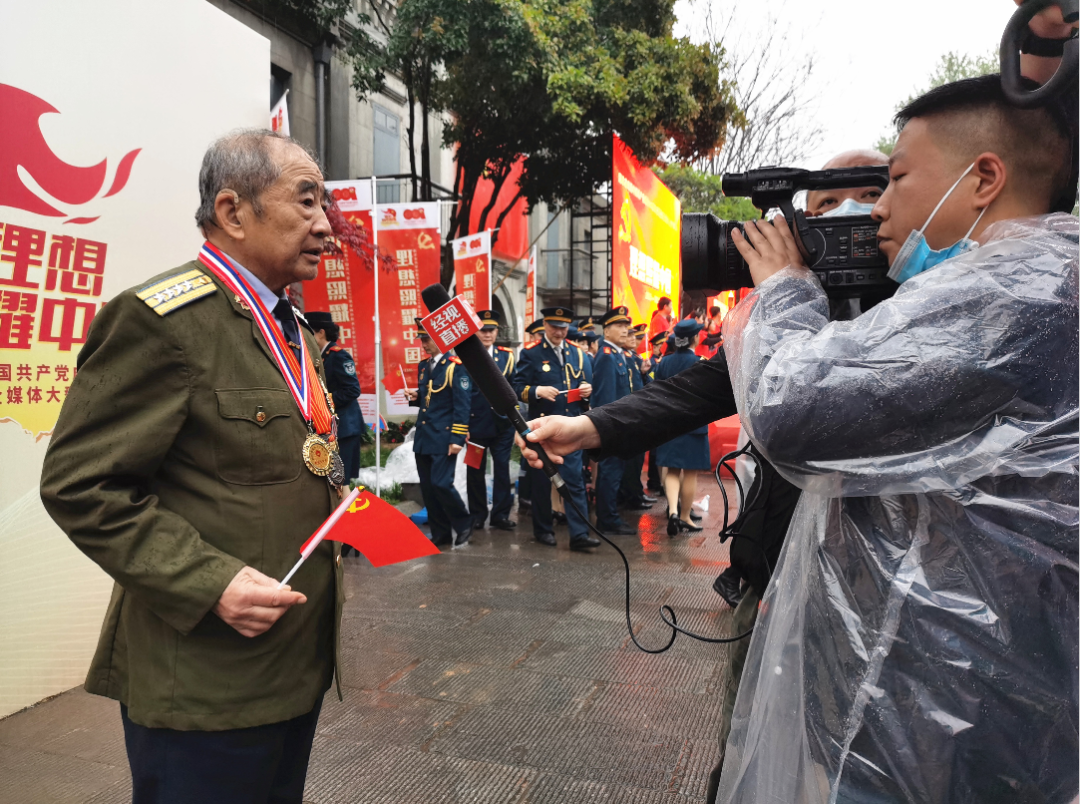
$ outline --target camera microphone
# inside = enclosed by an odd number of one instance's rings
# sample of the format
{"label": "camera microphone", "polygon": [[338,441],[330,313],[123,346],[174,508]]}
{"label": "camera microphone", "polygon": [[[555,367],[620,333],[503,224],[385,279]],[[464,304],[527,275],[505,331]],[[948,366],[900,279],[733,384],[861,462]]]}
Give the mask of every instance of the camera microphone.
{"label": "camera microphone", "polygon": [[[455,346],[455,352],[495,413],[507,417],[523,439],[530,431],[518,408],[516,395],[488,351],[474,334]],[[420,294],[430,314],[450,302],[450,296],[441,284],[436,283],[424,288]],[[530,442],[528,446],[535,451],[542,462],[544,471],[554,486],[561,492],[565,483],[542,446]]]}

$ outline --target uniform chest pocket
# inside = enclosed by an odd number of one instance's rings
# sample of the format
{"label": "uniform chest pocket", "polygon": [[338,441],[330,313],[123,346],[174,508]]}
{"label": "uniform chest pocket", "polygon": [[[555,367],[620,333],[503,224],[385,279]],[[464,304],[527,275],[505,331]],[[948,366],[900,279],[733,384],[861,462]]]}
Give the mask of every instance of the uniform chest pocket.
{"label": "uniform chest pocket", "polygon": [[306,431],[290,393],[283,389],[249,388],[215,390],[221,422],[213,437],[218,476],[224,481],[242,485],[263,485],[290,482],[298,477],[302,468],[302,446]]}

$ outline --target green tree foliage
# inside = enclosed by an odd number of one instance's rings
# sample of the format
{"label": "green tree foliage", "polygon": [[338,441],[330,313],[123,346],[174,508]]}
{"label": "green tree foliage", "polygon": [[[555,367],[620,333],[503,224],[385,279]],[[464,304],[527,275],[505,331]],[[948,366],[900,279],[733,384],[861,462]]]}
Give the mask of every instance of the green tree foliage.
{"label": "green tree foliage", "polygon": [[721,176],[682,165],[673,164],[662,169],[654,168],[654,170],[667,187],[679,197],[683,212],[709,212],[724,220],[743,221],[760,218],[760,210],[752,204],[748,197],[729,197],[723,194]]}
{"label": "green tree foliage", "polygon": [[[611,134],[616,132],[645,163],[653,161],[669,141],[674,143],[674,160],[687,161],[707,156],[721,146],[729,124],[739,116],[730,84],[722,79],[723,51],[711,45],[698,46],[672,35],[675,0],[401,0],[394,21],[385,21],[389,39],[381,69],[393,69],[410,82],[426,113],[445,112],[444,143],[455,145],[458,170],[453,188],[462,200],[452,219],[448,238],[468,234],[477,181],[488,177],[496,186],[492,201],[477,213],[477,230],[497,227],[518,198],[563,208],[610,179]],[[497,209],[495,200],[519,158],[523,169],[516,198]],[[372,74],[372,55],[354,57],[364,63],[362,75]],[[356,86],[361,97],[371,90]]]}
{"label": "green tree foliage", "polygon": [[[922,94],[947,83],[997,72],[1000,66],[999,56],[996,51],[992,50],[980,55],[959,54],[951,51],[942,56],[930,76],[928,84],[921,90],[911,95],[895,107],[898,112]],[[894,131],[879,138],[873,147],[890,156],[895,145],[898,133]]]}

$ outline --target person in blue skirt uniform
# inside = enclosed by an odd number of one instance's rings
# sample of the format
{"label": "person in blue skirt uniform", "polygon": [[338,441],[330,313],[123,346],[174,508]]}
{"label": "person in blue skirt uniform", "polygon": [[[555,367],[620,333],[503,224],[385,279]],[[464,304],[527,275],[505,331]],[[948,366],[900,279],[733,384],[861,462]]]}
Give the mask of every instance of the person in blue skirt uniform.
{"label": "person in blue skirt uniform", "polygon": [[[661,470],[664,489],[668,504],[668,536],[675,536],[682,532],[698,532],[703,529],[694,523],[691,517],[691,507],[696,495],[697,473],[711,469],[707,424],[660,445],[656,449],[656,461]],[[692,318],[678,322],[673,332],[675,350],[664,356],[656,371],[656,380],[668,379],[703,360],[694,350],[701,339],[705,327]]]}

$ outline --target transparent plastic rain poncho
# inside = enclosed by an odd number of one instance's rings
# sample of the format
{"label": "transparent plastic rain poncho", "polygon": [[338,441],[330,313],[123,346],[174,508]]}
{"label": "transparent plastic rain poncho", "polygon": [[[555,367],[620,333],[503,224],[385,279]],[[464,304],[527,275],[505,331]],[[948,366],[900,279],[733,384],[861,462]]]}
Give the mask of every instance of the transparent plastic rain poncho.
{"label": "transparent plastic rain poncho", "polygon": [[737,699],[718,801],[727,803],[910,802],[1072,802],[1078,790],[1077,599],[1078,410],[1077,219],[1059,214],[994,224],[983,237],[984,244],[904,283],[895,296],[852,321],[827,322],[828,300],[806,269],[786,268],[743,301],[725,324],[725,348],[741,416],[750,437],[783,475],[805,489],[777,569],[764,598]]}

